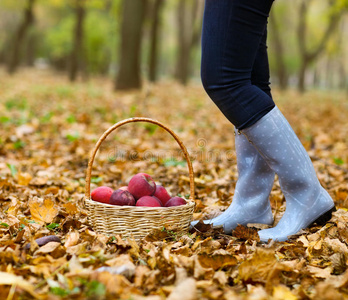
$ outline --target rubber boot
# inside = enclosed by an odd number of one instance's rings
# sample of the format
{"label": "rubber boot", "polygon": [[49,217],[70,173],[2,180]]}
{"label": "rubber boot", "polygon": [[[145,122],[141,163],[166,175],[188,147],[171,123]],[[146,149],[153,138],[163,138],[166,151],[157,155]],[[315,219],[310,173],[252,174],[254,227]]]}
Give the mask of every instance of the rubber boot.
{"label": "rubber boot", "polygon": [[[245,225],[249,223],[273,224],[273,217],[270,205],[269,197],[273,184],[275,175],[258,152],[248,141],[243,135],[235,134],[235,141],[237,161],[238,178],[232,203],[222,214],[212,219],[204,220],[205,224],[223,225],[225,234],[231,234],[231,232],[239,224]],[[199,222],[194,220],[191,224],[192,227]]]}
{"label": "rubber boot", "polygon": [[277,107],[276,107],[253,125],[241,131],[259,152],[270,167],[279,176],[279,183],[286,200],[286,211],[276,227],[259,231],[260,240],[265,242],[271,239],[278,241],[283,241],[287,240],[289,236],[294,234],[314,223],[321,225],[327,222],[331,217],[332,211],[335,211],[334,203],[327,191],[321,186],[316,174],[310,158],[302,144],[283,115]]}

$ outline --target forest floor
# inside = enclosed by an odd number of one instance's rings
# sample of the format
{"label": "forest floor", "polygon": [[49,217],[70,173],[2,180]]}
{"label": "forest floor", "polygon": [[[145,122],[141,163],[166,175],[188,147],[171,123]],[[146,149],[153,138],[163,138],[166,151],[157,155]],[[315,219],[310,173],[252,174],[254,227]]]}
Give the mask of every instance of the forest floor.
{"label": "forest floor", "polygon": [[[220,229],[201,228],[201,232],[191,232],[184,235],[166,230],[157,232],[137,244],[134,240],[97,233],[87,223],[88,212],[83,205],[86,168],[90,152],[101,134],[116,122],[130,117],[139,116],[154,118],[171,128],[181,139],[191,155],[194,172],[196,209],[194,215],[195,220],[215,216],[228,207],[232,200],[237,176],[233,128],[207,96],[200,85],[180,86],[173,82],[164,82],[153,85],[147,84],[138,92],[114,92],[112,80],[102,78],[71,84],[62,75],[46,71],[23,70],[11,78],[0,69],[0,299],[167,299],[193,300],[201,299],[341,299],[348,297],[348,110],[347,94],[333,91],[313,91],[301,94],[291,90],[286,92],[274,91],[274,98],[308,151],[322,185],[329,191],[338,209],[325,227],[311,227],[290,238],[288,242],[259,243],[253,227],[239,227],[231,236],[222,234]],[[96,158],[92,173],[92,189],[104,184],[115,189],[126,184],[131,176],[139,172],[145,172],[164,185],[172,195],[189,195],[188,169],[173,138],[162,129],[147,123],[126,124],[113,133],[103,144]],[[285,211],[285,201],[276,180],[270,198],[276,223]],[[39,246],[34,239],[50,235],[57,236],[52,242]]]}

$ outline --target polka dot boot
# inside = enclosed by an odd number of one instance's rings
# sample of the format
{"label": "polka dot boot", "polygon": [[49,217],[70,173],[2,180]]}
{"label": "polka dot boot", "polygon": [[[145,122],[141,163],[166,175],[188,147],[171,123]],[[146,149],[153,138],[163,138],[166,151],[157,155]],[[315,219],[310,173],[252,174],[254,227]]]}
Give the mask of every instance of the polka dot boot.
{"label": "polka dot boot", "polygon": [[[255,148],[249,142],[244,135],[236,134],[235,141],[237,160],[237,166],[239,174],[232,203],[227,210],[215,218],[207,220],[203,223],[217,225],[223,225],[225,233],[230,234],[233,229],[239,224],[245,225],[248,223],[252,223],[273,224],[273,218],[269,200],[269,195],[273,185],[275,175]],[[199,221],[193,221],[190,226],[194,226]]]}
{"label": "polka dot boot", "polygon": [[289,236],[294,234],[314,223],[321,225],[325,224],[331,217],[332,211],[335,211],[334,203],[327,191],[320,185],[310,158],[300,141],[285,118],[277,107],[275,108],[253,125],[241,131],[259,152],[270,167],[278,175],[281,188],[286,200],[286,210],[283,216],[279,222],[275,227],[268,229],[260,230],[259,234],[261,241],[267,241],[271,239],[279,241],[283,241],[287,240]]}

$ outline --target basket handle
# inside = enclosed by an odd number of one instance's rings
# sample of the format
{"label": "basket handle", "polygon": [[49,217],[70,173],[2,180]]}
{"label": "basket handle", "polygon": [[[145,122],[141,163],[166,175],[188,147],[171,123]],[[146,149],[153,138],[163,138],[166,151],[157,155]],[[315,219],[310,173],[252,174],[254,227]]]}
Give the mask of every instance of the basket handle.
{"label": "basket handle", "polygon": [[188,165],[189,172],[190,186],[190,200],[194,201],[194,175],[192,165],[186,148],[183,143],[175,133],[165,125],[158,121],[150,118],[140,117],[135,117],[126,119],[116,123],[103,133],[103,134],[99,139],[95,146],[91,155],[89,159],[87,170],[86,179],[86,184],[85,195],[86,199],[90,199],[90,193],[91,173],[94,159],[99,148],[102,142],[106,139],[108,135],[119,127],[128,123],[135,122],[147,122],[155,124],[161,127],[171,134],[174,139],[176,140],[183,152]]}

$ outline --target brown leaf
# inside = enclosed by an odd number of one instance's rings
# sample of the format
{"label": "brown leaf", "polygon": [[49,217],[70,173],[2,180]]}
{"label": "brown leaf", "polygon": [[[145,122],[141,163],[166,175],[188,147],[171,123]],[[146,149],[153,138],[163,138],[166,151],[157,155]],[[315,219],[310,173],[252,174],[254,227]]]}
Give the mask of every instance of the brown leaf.
{"label": "brown leaf", "polygon": [[39,248],[39,249],[34,253],[38,255],[41,254],[45,254],[53,252],[54,250],[60,246],[60,242],[50,242],[45,245]]}
{"label": "brown leaf", "polygon": [[214,238],[211,237],[209,237],[203,240],[197,240],[191,248],[192,250],[198,252],[196,251],[207,253],[209,253],[221,247],[221,244],[217,241],[212,239]]}
{"label": "brown leaf", "polygon": [[214,270],[218,270],[218,269],[230,266],[233,266],[237,264],[237,260],[235,256],[228,254],[212,254],[200,253],[202,254],[198,254],[198,258],[201,265],[205,268],[213,268]]}
{"label": "brown leaf", "polygon": [[168,230],[159,229],[155,229],[151,231],[152,232],[148,234],[144,237],[144,241],[151,242],[153,242],[168,239],[172,239],[174,238],[170,231]]}
{"label": "brown leaf", "polygon": [[196,281],[192,278],[187,278],[180,282],[174,289],[167,299],[168,300],[194,300],[198,299],[196,284]]}
{"label": "brown leaf", "polygon": [[33,199],[29,201],[29,206],[31,215],[33,220],[34,220],[41,223],[51,223],[58,213],[58,208],[53,200],[47,198],[43,200],[36,197],[36,198]]}
{"label": "brown leaf", "polygon": [[[105,285],[107,291],[112,294],[116,296],[117,295],[122,295],[122,299],[129,299],[132,293],[133,294],[139,294],[139,292],[124,276],[117,274],[112,274],[108,272],[95,272],[95,273],[91,275],[91,279],[93,279],[98,281]],[[116,300],[120,297],[115,297]]]}
{"label": "brown leaf", "polygon": [[64,245],[66,248],[77,245],[78,241],[80,236],[78,231],[76,230],[69,232],[68,234],[65,242]]}
{"label": "brown leaf", "polygon": [[139,288],[142,287],[146,278],[147,274],[149,274],[150,270],[147,266],[146,266],[141,265],[136,267],[135,274],[134,282],[135,286]]}
{"label": "brown leaf", "polygon": [[256,229],[247,227],[239,224],[238,225],[232,233],[232,236],[236,237],[243,240],[253,240],[260,241],[260,238]]}
{"label": "brown leaf", "polygon": [[194,231],[198,231],[200,233],[205,233],[212,230],[213,226],[213,224],[206,224],[201,220],[199,220],[199,221],[193,228]]}
{"label": "brown leaf", "polygon": [[319,282],[315,287],[314,296],[313,294],[313,299],[319,300],[336,299],[344,299],[346,298],[345,294],[341,293],[339,289],[334,286],[336,285],[329,284],[331,283],[324,281],[326,282]]}
{"label": "brown leaf", "polygon": [[276,258],[274,251],[260,248],[258,248],[251,259],[245,261],[240,264],[239,269],[239,278],[244,282],[265,283],[268,291],[270,291],[272,286],[277,285],[280,283],[279,273],[284,270],[290,270],[287,266],[279,264]]}
{"label": "brown leaf", "polygon": [[312,266],[307,266],[307,270],[316,277],[321,278],[329,278],[331,276],[332,268],[332,267],[321,268]]}

